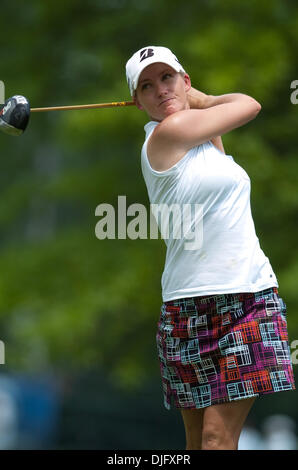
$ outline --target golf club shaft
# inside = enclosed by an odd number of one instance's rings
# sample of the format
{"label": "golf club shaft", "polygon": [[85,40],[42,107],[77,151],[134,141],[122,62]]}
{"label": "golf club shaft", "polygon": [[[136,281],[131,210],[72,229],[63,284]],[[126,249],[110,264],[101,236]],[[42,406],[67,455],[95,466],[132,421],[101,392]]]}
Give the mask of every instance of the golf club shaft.
{"label": "golf club shaft", "polygon": [[49,107],[35,108],[31,108],[30,111],[33,112],[60,111],[63,110],[73,110],[88,109],[107,108],[114,107],[129,106],[134,105],[136,104],[132,101],[124,101],[120,102],[115,102],[96,104],[79,105],[63,106]]}

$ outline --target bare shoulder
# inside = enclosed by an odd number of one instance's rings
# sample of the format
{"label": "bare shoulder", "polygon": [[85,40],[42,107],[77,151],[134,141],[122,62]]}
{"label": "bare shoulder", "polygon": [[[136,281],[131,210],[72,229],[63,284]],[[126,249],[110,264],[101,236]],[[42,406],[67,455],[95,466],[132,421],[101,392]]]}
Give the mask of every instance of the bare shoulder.
{"label": "bare shoulder", "polygon": [[260,105],[253,99],[244,95],[239,98],[237,94],[237,99],[221,103],[205,109],[191,109],[178,111],[164,119],[155,129],[148,143],[148,157],[153,168],[161,171],[169,168],[179,161],[190,149],[203,143],[223,135],[238,127],[242,126],[251,120],[254,119],[260,110]]}
{"label": "bare shoulder", "polygon": [[147,155],[152,168],[157,171],[165,171],[177,163],[187,152],[185,145],[183,145],[183,140],[179,134],[181,134],[181,119],[180,112],[178,112],[166,118],[156,126],[149,139],[147,146]]}

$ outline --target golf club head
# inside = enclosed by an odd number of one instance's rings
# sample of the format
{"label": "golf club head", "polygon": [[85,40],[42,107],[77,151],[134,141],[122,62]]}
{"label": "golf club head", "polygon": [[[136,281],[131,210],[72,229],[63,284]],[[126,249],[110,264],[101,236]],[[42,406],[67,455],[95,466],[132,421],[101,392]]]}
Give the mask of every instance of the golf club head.
{"label": "golf club head", "polygon": [[17,136],[22,134],[25,130],[27,126],[29,120],[30,114],[30,106],[28,100],[24,96],[18,95],[14,95],[6,100],[4,106],[3,103],[0,107],[0,130],[8,134]]}

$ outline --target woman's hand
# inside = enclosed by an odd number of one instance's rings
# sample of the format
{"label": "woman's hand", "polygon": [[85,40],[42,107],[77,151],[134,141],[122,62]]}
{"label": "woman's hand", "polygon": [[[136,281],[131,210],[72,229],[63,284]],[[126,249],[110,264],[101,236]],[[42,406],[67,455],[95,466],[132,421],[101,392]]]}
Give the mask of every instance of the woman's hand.
{"label": "woman's hand", "polygon": [[208,95],[192,87],[191,87],[187,94],[188,103],[189,103],[191,109],[205,109],[210,106],[208,106],[209,102]]}

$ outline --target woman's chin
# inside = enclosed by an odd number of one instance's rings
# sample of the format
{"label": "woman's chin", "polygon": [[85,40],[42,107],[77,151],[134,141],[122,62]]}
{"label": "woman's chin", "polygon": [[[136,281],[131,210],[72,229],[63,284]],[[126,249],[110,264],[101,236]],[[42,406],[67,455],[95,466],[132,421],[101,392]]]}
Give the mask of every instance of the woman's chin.
{"label": "woman's chin", "polygon": [[179,111],[180,110],[174,107],[169,107],[164,113],[165,117],[167,117]]}
{"label": "woman's chin", "polygon": [[152,116],[150,116],[152,120],[154,120],[160,122],[167,117],[179,111],[181,109],[177,109],[177,107],[173,106],[168,106],[163,112],[159,114],[158,119],[157,117],[155,118]]}

